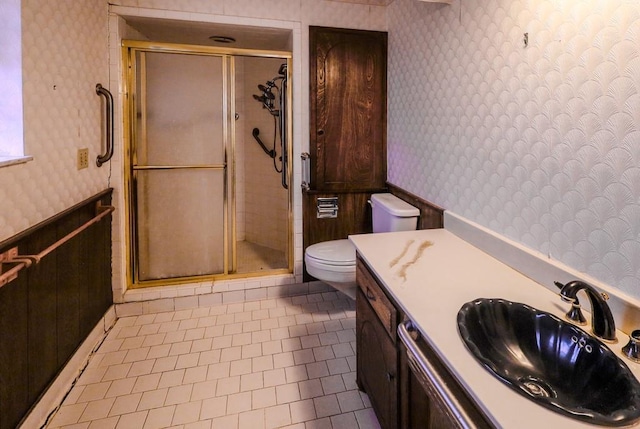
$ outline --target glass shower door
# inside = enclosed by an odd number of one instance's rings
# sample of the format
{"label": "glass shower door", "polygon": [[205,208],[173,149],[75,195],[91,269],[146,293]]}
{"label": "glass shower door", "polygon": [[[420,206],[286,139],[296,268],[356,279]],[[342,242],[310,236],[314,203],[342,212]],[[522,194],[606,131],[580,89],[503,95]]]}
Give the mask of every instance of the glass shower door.
{"label": "glass shower door", "polygon": [[226,231],[227,211],[225,204],[226,180],[226,139],[228,123],[226,87],[226,59],[221,56],[177,53],[136,51],[136,86],[133,153],[133,180],[135,204],[135,276],[138,282],[190,277],[225,273],[228,263],[225,249],[228,239]]}

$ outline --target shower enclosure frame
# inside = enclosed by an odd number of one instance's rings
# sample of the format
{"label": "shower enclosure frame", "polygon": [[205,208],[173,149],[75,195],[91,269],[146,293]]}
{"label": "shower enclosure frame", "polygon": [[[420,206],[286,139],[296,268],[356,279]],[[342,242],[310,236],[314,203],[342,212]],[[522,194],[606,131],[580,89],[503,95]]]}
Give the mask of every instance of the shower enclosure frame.
{"label": "shower enclosure frame", "polygon": [[[292,55],[290,51],[248,49],[128,40],[122,41],[124,131],[123,135],[124,151],[124,180],[125,192],[126,238],[127,282],[129,288],[135,288],[182,284],[191,284],[197,282],[293,273],[294,264],[293,215],[293,186],[287,188],[288,217],[287,224],[287,245],[286,255],[287,267],[250,273],[233,273],[237,267],[236,230],[236,161],[235,92],[235,57],[274,58],[282,59],[287,65],[287,82],[286,105],[292,106],[292,86],[291,81]],[[140,280],[138,257],[138,229],[136,219],[137,195],[136,197],[137,171],[152,169],[136,166],[135,150],[138,137],[136,130],[136,73],[136,55],[141,52],[185,54],[221,57],[223,62],[223,123],[224,165],[205,167],[220,169],[224,171],[223,208],[223,272],[217,273],[149,280]],[[285,152],[281,155],[290,161],[285,164],[287,182],[292,183],[292,119],[292,108],[288,106],[285,112],[287,118]],[[163,166],[158,169],[172,169],[178,166]]]}

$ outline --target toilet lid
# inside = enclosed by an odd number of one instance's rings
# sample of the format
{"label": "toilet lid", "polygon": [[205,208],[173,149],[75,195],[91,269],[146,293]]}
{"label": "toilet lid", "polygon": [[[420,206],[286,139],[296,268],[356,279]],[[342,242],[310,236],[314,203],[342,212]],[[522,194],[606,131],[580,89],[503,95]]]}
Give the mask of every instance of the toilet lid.
{"label": "toilet lid", "polygon": [[354,245],[347,239],[341,239],[318,243],[310,246],[306,250],[306,255],[316,260],[335,265],[355,265],[356,257],[356,250]]}

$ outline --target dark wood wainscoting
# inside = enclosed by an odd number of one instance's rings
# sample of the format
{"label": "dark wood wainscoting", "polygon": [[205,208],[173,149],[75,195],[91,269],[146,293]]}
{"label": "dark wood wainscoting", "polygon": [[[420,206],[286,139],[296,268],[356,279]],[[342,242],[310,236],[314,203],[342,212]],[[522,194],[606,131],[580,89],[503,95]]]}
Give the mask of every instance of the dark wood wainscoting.
{"label": "dark wood wainscoting", "polygon": [[[0,288],[0,429],[11,429],[15,428],[112,304],[111,275],[111,214],[83,231],[31,266],[20,271],[18,277]],[[11,238],[0,243],[0,253],[17,246],[20,255],[35,255],[96,216],[96,206],[99,201],[102,206],[111,206],[112,189],[108,189],[61,213]]]}
{"label": "dark wood wainscoting", "polygon": [[[330,240],[343,239],[352,234],[368,233],[372,231],[371,212],[370,206],[367,202],[372,192],[328,193],[311,191],[304,194],[304,210],[305,217],[303,221],[305,226],[303,237],[305,248],[312,244]],[[317,198],[338,197],[338,211],[337,218],[317,218]]]}

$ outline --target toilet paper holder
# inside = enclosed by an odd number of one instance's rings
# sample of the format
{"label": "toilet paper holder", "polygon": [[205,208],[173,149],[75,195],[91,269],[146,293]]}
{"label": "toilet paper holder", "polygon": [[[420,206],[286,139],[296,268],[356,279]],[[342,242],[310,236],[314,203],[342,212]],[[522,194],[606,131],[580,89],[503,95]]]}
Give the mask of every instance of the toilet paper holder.
{"label": "toilet paper holder", "polygon": [[317,203],[317,218],[337,218],[338,210],[338,197],[318,197],[316,201]]}

